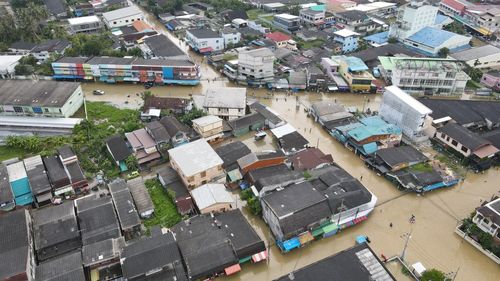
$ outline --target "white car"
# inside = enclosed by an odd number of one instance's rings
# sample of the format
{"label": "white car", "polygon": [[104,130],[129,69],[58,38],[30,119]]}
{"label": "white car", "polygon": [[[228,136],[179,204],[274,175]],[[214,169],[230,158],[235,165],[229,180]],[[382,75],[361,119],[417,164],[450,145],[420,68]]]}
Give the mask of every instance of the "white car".
{"label": "white car", "polygon": [[103,95],[106,93],[102,90],[94,90],[93,93],[93,95]]}

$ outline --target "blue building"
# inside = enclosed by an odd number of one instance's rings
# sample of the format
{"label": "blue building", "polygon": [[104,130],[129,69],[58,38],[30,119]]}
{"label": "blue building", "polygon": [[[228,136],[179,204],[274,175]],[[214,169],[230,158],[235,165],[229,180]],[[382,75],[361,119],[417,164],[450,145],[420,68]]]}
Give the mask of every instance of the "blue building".
{"label": "blue building", "polygon": [[385,31],[383,32],[377,33],[364,37],[363,39],[368,42],[368,43],[374,47],[379,47],[387,44],[388,43],[389,35],[389,31]]}
{"label": "blue building", "polygon": [[7,166],[7,170],[12,193],[14,196],[16,205],[24,206],[25,205],[29,205],[33,202],[33,198],[27,174],[23,162],[17,162]]}
{"label": "blue building", "polygon": [[339,43],[342,44],[342,52],[345,53],[349,53],[354,51],[358,49],[358,39],[359,33],[357,33],[348,29],[341,29],[343,30],[336,31],[334,34],[334,40]]}
{"label": "blue building", "polygon": [[470,44],[471,37],[457,34],[447,31],[428,26],[421,29],[402,41],[408,47],[427,56],[438,56],[439,51],[443,48],[447,48],[450,52],[454,52],[467,49],[471,47]]}

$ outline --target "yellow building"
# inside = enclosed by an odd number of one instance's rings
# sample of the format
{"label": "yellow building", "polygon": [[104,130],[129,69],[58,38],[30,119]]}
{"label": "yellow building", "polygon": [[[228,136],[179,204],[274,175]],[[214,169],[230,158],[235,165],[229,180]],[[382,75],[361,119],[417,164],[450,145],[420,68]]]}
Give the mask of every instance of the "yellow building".
{"label": "yellow building", "polygon": [[338,71],[342,77],[346,80],[352,92],[369,92],[376,87],[372,83],[375,79],[368,70],[369,69],[364,62],[360,59],[356,57],[350,56],[335,56],[331,58],[339,64]]}

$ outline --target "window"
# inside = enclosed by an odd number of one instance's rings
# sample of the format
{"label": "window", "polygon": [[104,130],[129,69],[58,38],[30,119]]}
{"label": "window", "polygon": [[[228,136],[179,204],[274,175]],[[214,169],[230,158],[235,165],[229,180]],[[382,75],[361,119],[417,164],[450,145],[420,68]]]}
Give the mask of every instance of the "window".
{"label": "window", "polygon": [[126,23],[130,22],[128,21],[130,20],[125,20]]}
{"label": "window", "polygon": [[201,175],[200,173],[201,177],[206,177],[206,171],[202,171],[204,172],[201,172]]}
{"label": "window", "polygon": [[450,137],[448,135],[446,138],[446,141],[450,141]]}
{"label": "window", "polygon": [[462,145],[461,150],[466,153],[468,152],[468,148],[463,146]]}
{"label": "window", "polygon": [[457,146],[458,144],[459,143],[455,140],[451,140],[453,141],[451,142],[453,146]]}

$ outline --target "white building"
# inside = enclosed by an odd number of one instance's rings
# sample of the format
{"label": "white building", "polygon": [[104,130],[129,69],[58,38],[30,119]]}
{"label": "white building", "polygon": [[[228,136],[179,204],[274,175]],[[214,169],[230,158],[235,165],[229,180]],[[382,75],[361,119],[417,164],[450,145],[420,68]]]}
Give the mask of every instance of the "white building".
{"label": "white building", "polygon": [[455,59],[467,63],[469,66],[477,68],[489,68],[496,67],[500,66],[500,48],[496,47],[492,45],[484,45],[484,46],[473,48],[459,52],[454,53],[449,56]]}
{"label": "white building", "polygon": [[407,92],[418,94],[428,94],[445,96],[460,95],[464,92],[466,84],[470,78],[462,69],[461,63],[452,59],[428,58],[406,57],[388,57],[380,56],[379,60],[381,64],[379,67],[381,74],[387,81]]}
{"label": "white building", "polygon": [[90,33],[99,31],[103,26],[102,25],[101,21],[97,16],[93,15],[93,16],[80,17],[72,18],[68,19],[69,26],[71,30],[72,33]]}
{"label": "white building", "polygon": [[312,25],[320,25],[324,23],[325,15],[325,11],[318,11],[310,9],[304,9],[299,12],[299,15],[301,22]]}
{"label": "white building", "polygon": [[246,88],[234,88],[231,87],[227,88],[212,88],[208,89],[205,95],[194,95],[193,100],[196,107],[202,109],[210,115],[214,115],[227,120],[235,119],[245,115],[246,103]]}
{"label": "white building", "polygon": [[202,29],[192,29],[186,30],[185,39],[186,41],[193,50],[202,54],[207,53],[215,52],[224,50],[224,39],[221,35],[210,29],[204,28]]}
{"label": "white building", "polygon": [[223,137],[223,120],[216,116],[208,115],[192,120],[194,130],[209,142]]}
{"label": "white building", "polygon": [[108,12],[102,14],[104,22],[108,28],[122,27],[125,26],[130,25],[135,21],[144,20],[144,15],[138,7],[134,6],[131,6],[119,9]]}
{"label": "white building", "polygon": [[500,198],[496,198],[489,202],[476,209],[476,212],[473,218],[473,222],[482,230],[492,235],[495,241],[500,241]]}
{"label": "white building", "polygon": [[19,60],[24,56],[20,55],[6,55],[4,56],[0,56],[0,79],[8,79],[12,78],[15,74],[15,67],[19,64]]}
{"label": "white building", "polygon": [[432,121],[429,116],[433,111],[396,86],[387,86],[385,90],[379,112],[380,117],[386,121],[399,127],[402,131],[405,137],[416,143],[427,140],[428,138],[424,132],[426,126],[430,126]]}
{"label": "white building", "polygon": [[221,32],[222,37],[224,42],[224,48],[227,48],[230,43],[233,46],[239,43],[241,39],[241,33],[239,32],[234,28],[228,27],[224,27],[224,28]]}
{"label": "white building", "polygon": [[273,68],[274,62],[275,57],[271,50],[267,48],[260,48],[247,51],[240,52],[238,55],[238,69],[239,75],[243,75],[249,80],[272,80],[274,76]]}
{"label": "white building", "polygon": [[433,26],[435,23],[438,7],[425,4],[423,0],[413,0],[408,4],[400,7],[398,12],[397,19],[395,23],[391,25],[389,32],[389,37],[402,38],[406,38],[414,33],[427,26]]}

